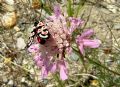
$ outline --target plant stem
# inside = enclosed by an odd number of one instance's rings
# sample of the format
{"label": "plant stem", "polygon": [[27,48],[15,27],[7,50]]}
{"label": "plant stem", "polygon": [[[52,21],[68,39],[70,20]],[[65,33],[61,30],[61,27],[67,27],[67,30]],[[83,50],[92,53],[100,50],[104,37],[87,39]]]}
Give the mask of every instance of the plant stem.
{"label": "plant stem", "polygon": [[87,0],[79,0],[79,4],[77,8],[76,7],[76,12],[75,17],[77,17],[81,8],[83,7],[86,1]]}
{"label": "plant stem", "polygon": [[68,7],[67,8],[68,16],[71,17],[73,16],[72,4],[71,0],[68,0]]}
{"label": "plant stem", "polygon": [[56,81],[58,82],[58,86],[56,87],[65,87],[63,83],[59,78],[58,74],[55,74],[54,76]]}
{"label": "plant stem", "polygon": [[[81,55],[82,57],[87,59],[92,62],[92,63],[97,65],[107,70],[107,71],[111,71],[110,72],[120,76],[120,73],[116,72],[112,70],[111,70],[105,66],[93,60],[86,56],[85,57]],[[76,52],[80,52],[78,51],[77,50],[73,48]]]}
{"label": "plant stem", "polygon": [[90,61],[99,66],[115,74],[120,76],[120,73],[116,72],[112,70],[111,70],[105,66],[91,59],[87,57],[84,58],[86,58]]}

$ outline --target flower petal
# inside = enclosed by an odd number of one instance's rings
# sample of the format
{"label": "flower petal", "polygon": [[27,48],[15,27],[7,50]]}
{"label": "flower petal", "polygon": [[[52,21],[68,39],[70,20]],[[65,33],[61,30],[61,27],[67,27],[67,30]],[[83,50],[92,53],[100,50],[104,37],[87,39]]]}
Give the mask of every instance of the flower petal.
{"label": "flower petal", "polygon": [[34,53],[39,52],[39,44],[34,44],[32,45],[28,48],[28,50],[29,52]]}
{"label": "flower petal", "polygon": [[102,41],[95,39],[97,40],[90,40],[84,39],[83,42],[84,46],[86,46],[92,48],[98,48],[100,46],[101,42]]}
{"label": "flower petal", "polygon": [[84,54],[84,48],[83,43],[80,43],[79,46],[78,46],[80,51],[83,56]]}
{"label": "flower petal", "polygon": [[40,60],[41,58],[41,54],[39,53],[40,54],[36,54],[34,57],[34,61],[36,62]]}
{"label": "flower petal", "polygon": [[61,65],[60,68],[60,77],[62,80],[66,80],[68,77],[66,71],[66,67]]}
{"label": "flower petal", "polygon": [[57,68],[57,64],[55,63],[54,62],[51,66],[50,72],[51,71],[53,74],[55,72]]}
{"label": "flower petal", "polygon": [[71,33],[82,24],[83,24],[83,21],[82,20],[78,18],[71,17],[69,18],[71,25],[69,30],[70,32]]}
{"label": "flower petal", "polygon": [[81,34],[80,38],[83,39],[83,38],[87,38],[91,37],[94,33],[95,32],[91,29],[89,29],[87,30]]}
{"label": "flower petal", "polygon": [[54,13],[56,17],[59,17],[61,13],[60,6],[59,5],[55,5],[54,8]]}
{"label": "flower petal", "polygon": [[47,77],[48,73],[48,72],[45,66],[42,66],[41,71],[41,75],[43,79]]}
{"label": "flower petal", "polygon": [[41,68],[43,64],[43,62],[42,61],[38,61],[37,60],[36,65]]}
{"label": "flower petal", "polygon": [[60,71],[60,76],[61,80],[66,80],[68,78],[67,74],[67,70],[66,65],[64,60],[62,60],[58,62]]}

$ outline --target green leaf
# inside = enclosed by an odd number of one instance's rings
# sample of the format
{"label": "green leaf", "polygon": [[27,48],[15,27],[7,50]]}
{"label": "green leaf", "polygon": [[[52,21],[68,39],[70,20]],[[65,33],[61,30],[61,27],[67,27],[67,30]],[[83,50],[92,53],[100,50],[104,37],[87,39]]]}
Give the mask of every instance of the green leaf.
{"label": "green leaf", "polygon": [[77,17],[79,13],[79,12],[82,8],[84,5],[86,1],[87,0],[79,0],[79,4],[77,8],[76,7],[75,17]]}
{"label": "green leaf", "polygon": [[50,15],[52,14],[52,13],[51,9],[45,6],[44,5],[43,10],[45,10],[46,13]]}
{"label": "green leaf", "polygon": [[73,15],[72,3],[71,0],[68,0],[67,12],[69,17],[72,17]]}
{"label": "green leaf", "polygon": [[39,1],[43,3],[41,4],[45,4],[45,2],[46,0],[41,0]]}

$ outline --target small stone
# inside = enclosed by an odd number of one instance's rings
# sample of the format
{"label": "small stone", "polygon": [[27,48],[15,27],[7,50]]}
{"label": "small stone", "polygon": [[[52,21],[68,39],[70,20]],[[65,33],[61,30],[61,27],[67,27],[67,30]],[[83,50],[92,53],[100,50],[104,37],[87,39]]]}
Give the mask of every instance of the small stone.
{"label": "small stone", "polygon": [[107,5],[107,7],[111,12],[116,13],[118,9],[119,8],[113,5]]}
{"label": "small stone", "polygon": [[10,5],[13,5],[14,4],[14,0],[5,0],[6,3]]}
{"label": "small stone", "polygon": [[22,32],[17,32],[14,36],[17,38],[21,37],[23,34]]}
{"label": "small stone", "polygon": [[21,82],[25,82],[25,77],[22,77]]}
{"label": "small stone", "polygon": [[16,25],[17,20],[16,13],[14,12],[9,12],[5,14],[2,18],[2,22],[3,26],[7,29],[9,29]]}
{"label": "small stone", "polygon": [[30,72],[34,74],[34,69],[32,68],[31,67]]}
{"label": "small stone", "polygon": [[13,85],[13,83],[14,85],[13,80],[10,80],[8,83],[8,85]]}
{"label": "small stone", "polygon": [[32,8],[35,9],[39,9],[41,5],[40,0],[32,0]]}
{"label": "small stone", "polygon": [[116,23],[118,24],[114,24],[113,29],[118,30],[120,30],[120,23]]}
{"label": "small stone", "polygon": [[74,51],[73,51],[70,56],[70,59],[74,61],[78,61],[79,57],[79,54]]}
{"label": "small stone", "polygon": [[19,37],[17,40],[17,44],[16,44],[18,49],[21,50],[25,48],[26,44],[23,38]]}
{"label": "small stone", "polygon": [[108,3],[115,3],[117,1],[115,0],[103,0],[106,1]]}
{"label": "small stone", "polygon": [[24,65],[28,64],[28,61],[24,59],[23,62]]}
{"label": "small stone", "polygon": [[8,81],[8,80],[6,76],[2,76],[4,84],[5,83]]}
{"label": "small stone", "polygon": [[2,3],[2,0],[0,0],[0,3]]}
{"label": "small stone", "polygon": [[11,12],[15,11],[14,5],[2,4],[4,8],[5,7],[4,9],[6,10],[4,11]]}
{"label": "small stone", "polygon": [[31,86],[32,84],[32,82],[30,81],[28,81],[28,85]]}
{"label": "small stone", "polygon": [[17,26],[15,26],[14,29],[15,30],[18,32],[19,30],[20,32],[20,28]]}

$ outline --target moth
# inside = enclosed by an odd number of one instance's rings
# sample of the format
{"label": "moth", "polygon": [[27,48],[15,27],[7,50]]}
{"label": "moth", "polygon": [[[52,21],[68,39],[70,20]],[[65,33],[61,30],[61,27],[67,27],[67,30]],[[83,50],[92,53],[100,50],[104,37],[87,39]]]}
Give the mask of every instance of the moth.
{"label": "moth", "polygon": [[31,36],[29,37],[29,41],[27,45],[27,47],[28,47],[33,44],[35,40],[39,43],[43,45],[46,43],[47,39],[51,38],[50,37],[50,34],[47,28],[47,24],[42,23],[44,22],[39,21],[35,21],[33,29],[31,32]]}

